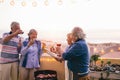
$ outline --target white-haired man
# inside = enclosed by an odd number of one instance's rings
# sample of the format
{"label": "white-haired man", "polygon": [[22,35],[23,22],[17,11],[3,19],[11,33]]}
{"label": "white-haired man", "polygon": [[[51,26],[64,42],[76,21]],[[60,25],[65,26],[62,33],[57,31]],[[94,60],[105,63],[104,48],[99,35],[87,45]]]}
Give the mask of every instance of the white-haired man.
{"label": "white-haired man", "polygon": [[58,60],[59,60],[63,59],[68,61],[67,66],[68,64],[68,69],[72,71],[73,73],[73,80],[90,80],[88,76],[89,70],[89,60],[90,62],[89,54],[89,50],[87,44],[85,40],[85,35],[83,31],[80,27],[74,27],[72,31],[72,38],[73,44],[69,47],[71,48],[69,48],[64,52],[63,53],[61,49],[61,53],[59,49],[59,51],[62,56],[62,58],[58,58]]}
{"label": "white-haired man", "polygon": [[18,80],[18,67],[19,55],[19,51],[21,50],[19,50],[21,47],[21,37],[17,35],[19,34],[23,34],[23,32],[20,28],[20,24],[17,22],[12,22],[11,25],[11,31],[3,34],[2,43],[2,47],[0,59],[1,69],[1,73],[2,73],[1,77],[2,79],[0,80]]}

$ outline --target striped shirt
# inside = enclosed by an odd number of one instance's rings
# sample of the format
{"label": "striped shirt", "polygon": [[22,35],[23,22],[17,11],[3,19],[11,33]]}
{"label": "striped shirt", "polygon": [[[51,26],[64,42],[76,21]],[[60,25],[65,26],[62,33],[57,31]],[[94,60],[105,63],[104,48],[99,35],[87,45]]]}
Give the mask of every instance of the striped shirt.
{"label": "striped shirt", "polygon": [[[15,37],[14,37],[9,41],[5,43],[2,43],[2,46],[0,59],[0,63],[10,63],[15,62],[19,60],[18,47],[17,48],[18,44],[20,38],[21,37],[17,36]],[[2,40],[7,36],[11,34],[9,33],[4,33],[3,36]]]}

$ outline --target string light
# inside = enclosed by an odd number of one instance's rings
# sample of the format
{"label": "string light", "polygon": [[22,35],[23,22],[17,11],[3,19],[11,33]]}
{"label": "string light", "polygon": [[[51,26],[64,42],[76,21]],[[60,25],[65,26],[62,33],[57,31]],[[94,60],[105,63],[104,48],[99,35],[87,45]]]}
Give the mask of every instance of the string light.
{"label": "string light", "polygon": [[71,0],[71,3],[74,4],[77,2],[75,0]]}
{"label": "string light", "polygon": [[55,61],[54,57],[53,59],[52,57],[52,61]]}
{"label": "string light", "polygon": [[62,0],[58,0],[58,5],[62,5],[63,1],[62,3]]}
{"label": "string light", "polygon": [[47,61],[49,62],[50,60],[48,57]]}
{"label": "string light", "polygon": [[0,0],[0,3],[3,3],[4,1],[5,0]]}
{"label": "string light", "polygon": [[120,47],[118,47],[118,50],[120,50]]}
{"label": "string light", "polygon": [[49,4],[48,0],[45,0],[44,3],[47,7]]}
{"label": "string light", "polygon": [[10,3],[11,6],[14,6],[15,5],[15,1],[13,0],[11,0]]}
{"label": "string light", "polygon": [[110,52],[114,52],[113,48],[112,50],[111,48]]}
{"label": "string light", "polygon": [[40,61],[44,61],[51,62],[57,61],[53,58],[47,57],[41,57]]}
{"label": "string light", "polygon": [[24,1],[22,1],[21,4],[23,7],[26,6],[26,2]]}
{"label": "string light", "polygon": [[32,4],[33,7],[36,7],[37,6],[37,2],[35,1],[33,1]]}
{"label": "string light", "polygon": [[[38,6],[38,2],[35,0],[33,0],[31,3],[33,7],[37,7]],[[10,5],[13,6],[16,4],[16,0],[10,0]],[[47,6],[50,4],[48,0],[44,0],[43,3],[46,7]],[[21,6],[23,6],[23,7],[27,5],[27,2],[24,0],[21,2]],[[57,4],[60,5],[64,4],[63,3],[63,0],[57,0]],[[74,0],[70,0],[71,3],[76,3],[78,1]],[[0,3],[2,3],[6,0],[0,0]]]}

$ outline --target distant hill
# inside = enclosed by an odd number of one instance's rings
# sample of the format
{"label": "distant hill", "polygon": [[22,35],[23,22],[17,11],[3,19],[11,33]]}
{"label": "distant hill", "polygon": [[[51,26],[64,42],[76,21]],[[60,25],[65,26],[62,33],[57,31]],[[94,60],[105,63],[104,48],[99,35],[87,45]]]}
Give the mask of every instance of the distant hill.
{"label": "distant hill", "polygon": [[[120,52],[120,43],[115,43],[109,42],[111,43],[88,43],[88,45],[90,49],[90,55],[97,54],[101,55],[111,52]],[[61,44],[63,49],[65,49],[68,45],[64,43],[58,43],[53,41],[45,40],[41,40],[42,44],[46,46],[47,49],[48,47],[48,49],[52,47],[55,47],[57,43],[58,44]],[[2,38],[0,38],[0,43],[2,43]]]}
{"label": "distant hill", "polygon": [[90,47],[90,51],[91,55],[96,54],[102,55],[110,52],[120,52],[120,43],[97,43],[99,44],[95,43],[96,44],[92,43],[88,43],[89,47]]}

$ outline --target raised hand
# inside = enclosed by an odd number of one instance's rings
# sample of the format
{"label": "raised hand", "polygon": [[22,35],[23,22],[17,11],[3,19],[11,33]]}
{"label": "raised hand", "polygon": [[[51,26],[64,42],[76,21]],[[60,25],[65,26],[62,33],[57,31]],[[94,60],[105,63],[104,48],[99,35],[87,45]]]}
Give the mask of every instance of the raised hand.
{"label": "raised hand", "polygon": [[58,55],[62,55],[63,51],[63,49],[59,46],[56,47],[56,52]]}
{"label": "raised hand", "polygon": [[35,40],[36,39],[30,39],[29,44],[28,42],[28,47],[29,47],[34,44]]}
{"label": "raised hand", "polygon": [[54,58],[54,59],[59,62],[62,62],[63,60],[63,58],[59,56],[57,57]]}
{"label": "raised hand", "polygon": [[56,51],[54,47],[52,46],[50,49],[51,52],[56,53]]}
{"label": "raised hand", "polygon": [[13,34],[15,35],[21,34],[25,33],[21,30],[20,29],[16,30]]}

